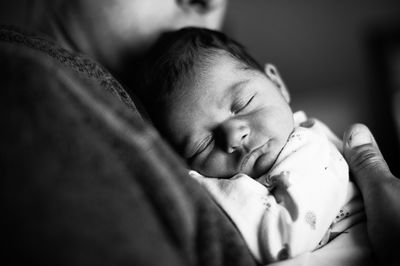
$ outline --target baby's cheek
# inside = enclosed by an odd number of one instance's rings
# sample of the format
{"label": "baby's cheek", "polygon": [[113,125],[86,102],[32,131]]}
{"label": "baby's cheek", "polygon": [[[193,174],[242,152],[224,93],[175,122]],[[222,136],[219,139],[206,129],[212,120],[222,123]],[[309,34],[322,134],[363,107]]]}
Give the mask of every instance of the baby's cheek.
{"label": "baby's cheek", "polygon": [[236,174],[237,174],[237,168],[235,165],[233,158],[226,154],[216,152],[210,154],[205,158],[199,160],[192,165],[193,169],[204,175],[209,177],[224,178],[229,178]]}

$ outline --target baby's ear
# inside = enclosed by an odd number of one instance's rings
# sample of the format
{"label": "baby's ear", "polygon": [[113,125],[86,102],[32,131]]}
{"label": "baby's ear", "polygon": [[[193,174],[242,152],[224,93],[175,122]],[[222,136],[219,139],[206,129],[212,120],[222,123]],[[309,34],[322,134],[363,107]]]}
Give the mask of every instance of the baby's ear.
{"label": "baby's ear", "polygon": [[288,103],[290,102],[290,95],[285,84],[282,79],[279,73],[274,65],[267,63],[264,69],[267,76],[276,86],[280,91],[283,96]]}

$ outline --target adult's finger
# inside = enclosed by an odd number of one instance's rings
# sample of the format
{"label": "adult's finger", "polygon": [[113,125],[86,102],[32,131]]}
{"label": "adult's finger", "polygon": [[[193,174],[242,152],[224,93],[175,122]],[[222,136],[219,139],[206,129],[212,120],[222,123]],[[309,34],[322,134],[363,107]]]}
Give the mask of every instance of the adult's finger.
{"label": "adult's finger", "polygon": [[361,187],[365,185],[370,186],[372,182],[380,182],[382,178],[393,177],[385,161],[373,136],[367,127],[362,124],[355,124],[348,129],[345,133],[343,142],[344,154],[347,161],[357,183]]}
{"label": "adult's finger", "polygon": [[400,238],[400,180],[394,177],[391,173],[383,157],[373,136],[367,127],[361,124],[355,124],[344,134],[344,154],[363,197],[367,220],[367,228],[369,237],[374,251],[382,265],[400,265],[400,254],[395,245],[388,245],[388,243],[396,243]]}

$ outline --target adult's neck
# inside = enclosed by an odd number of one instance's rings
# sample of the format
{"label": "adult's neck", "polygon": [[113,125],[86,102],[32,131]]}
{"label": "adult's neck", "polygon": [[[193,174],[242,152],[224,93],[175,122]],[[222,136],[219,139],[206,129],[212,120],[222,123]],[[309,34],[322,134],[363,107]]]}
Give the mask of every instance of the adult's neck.
{"label": "adult's neck", "polygon": [[118,60],[119,56],[118,41],[110,41],[115,36],[109,36],[109,40],[105,37],[110,30],[100,17],[96,17],[91,13],[92,11],[82,6],[79,1],[60,1],[61,4],[50,7],[38,3],[36,7],[37,15],[29,20],[27,27],[32,28],[32,27],[56,40],[61,46],[69,50],[84,54],[99,62],[114,73],[118,67]]}
{"label": "adult's neck", "polygon": [[[113,15],[106,12],[96,12],[86,6],[68,4],[68,1],[62,1],[67,4],[65,8],[57,8],[41,22],[41,30],[55,39],[65,48],[82,53],[89,56],[99,62],[109,70],[126,88],[131,93],[130,88],[135,87],[137,82],[136,78],[143,60],[143,51],[140,46],[136,47],[134,38],[128,39],[115,28],[119,25],[112,20]],[[77,1],[70,1],[75,3]]]}
{"label": "adult's neck", "polygon": [[93,39],[94,37],[87,25],[83,21],[81,12],[80,12],[71,5],[66,5],[64,9],[49,10],[51,13],[47,15],[39,22],[38,27],[39,30],[53,38],[62,46],[67,49],[87,55],[99,61],[104,64],[107,64],[106,60],[101,52],[101,47],[102,43]]}

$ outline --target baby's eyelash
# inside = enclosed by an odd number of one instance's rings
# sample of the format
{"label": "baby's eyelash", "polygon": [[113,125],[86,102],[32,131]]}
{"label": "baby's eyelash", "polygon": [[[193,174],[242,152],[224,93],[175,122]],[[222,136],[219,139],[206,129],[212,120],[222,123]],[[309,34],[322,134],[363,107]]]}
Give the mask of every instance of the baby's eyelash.
{"label": "baby's eyelash", "polygon": [[208,135],[204,140],[199,143],[195,149],[195,151],[192,157],[196,157],[194,156],[198,155],[204,151],[213,143],[214,139],[213,135]]}
{"label": "baby's eyelash", "polygon": [[255,96],[254,94],[249,100],[245,101],[243,101],[241,100],[234,103],[231,109],[233,114],[237,114],[239,113],[247,107],[253,100]]}

